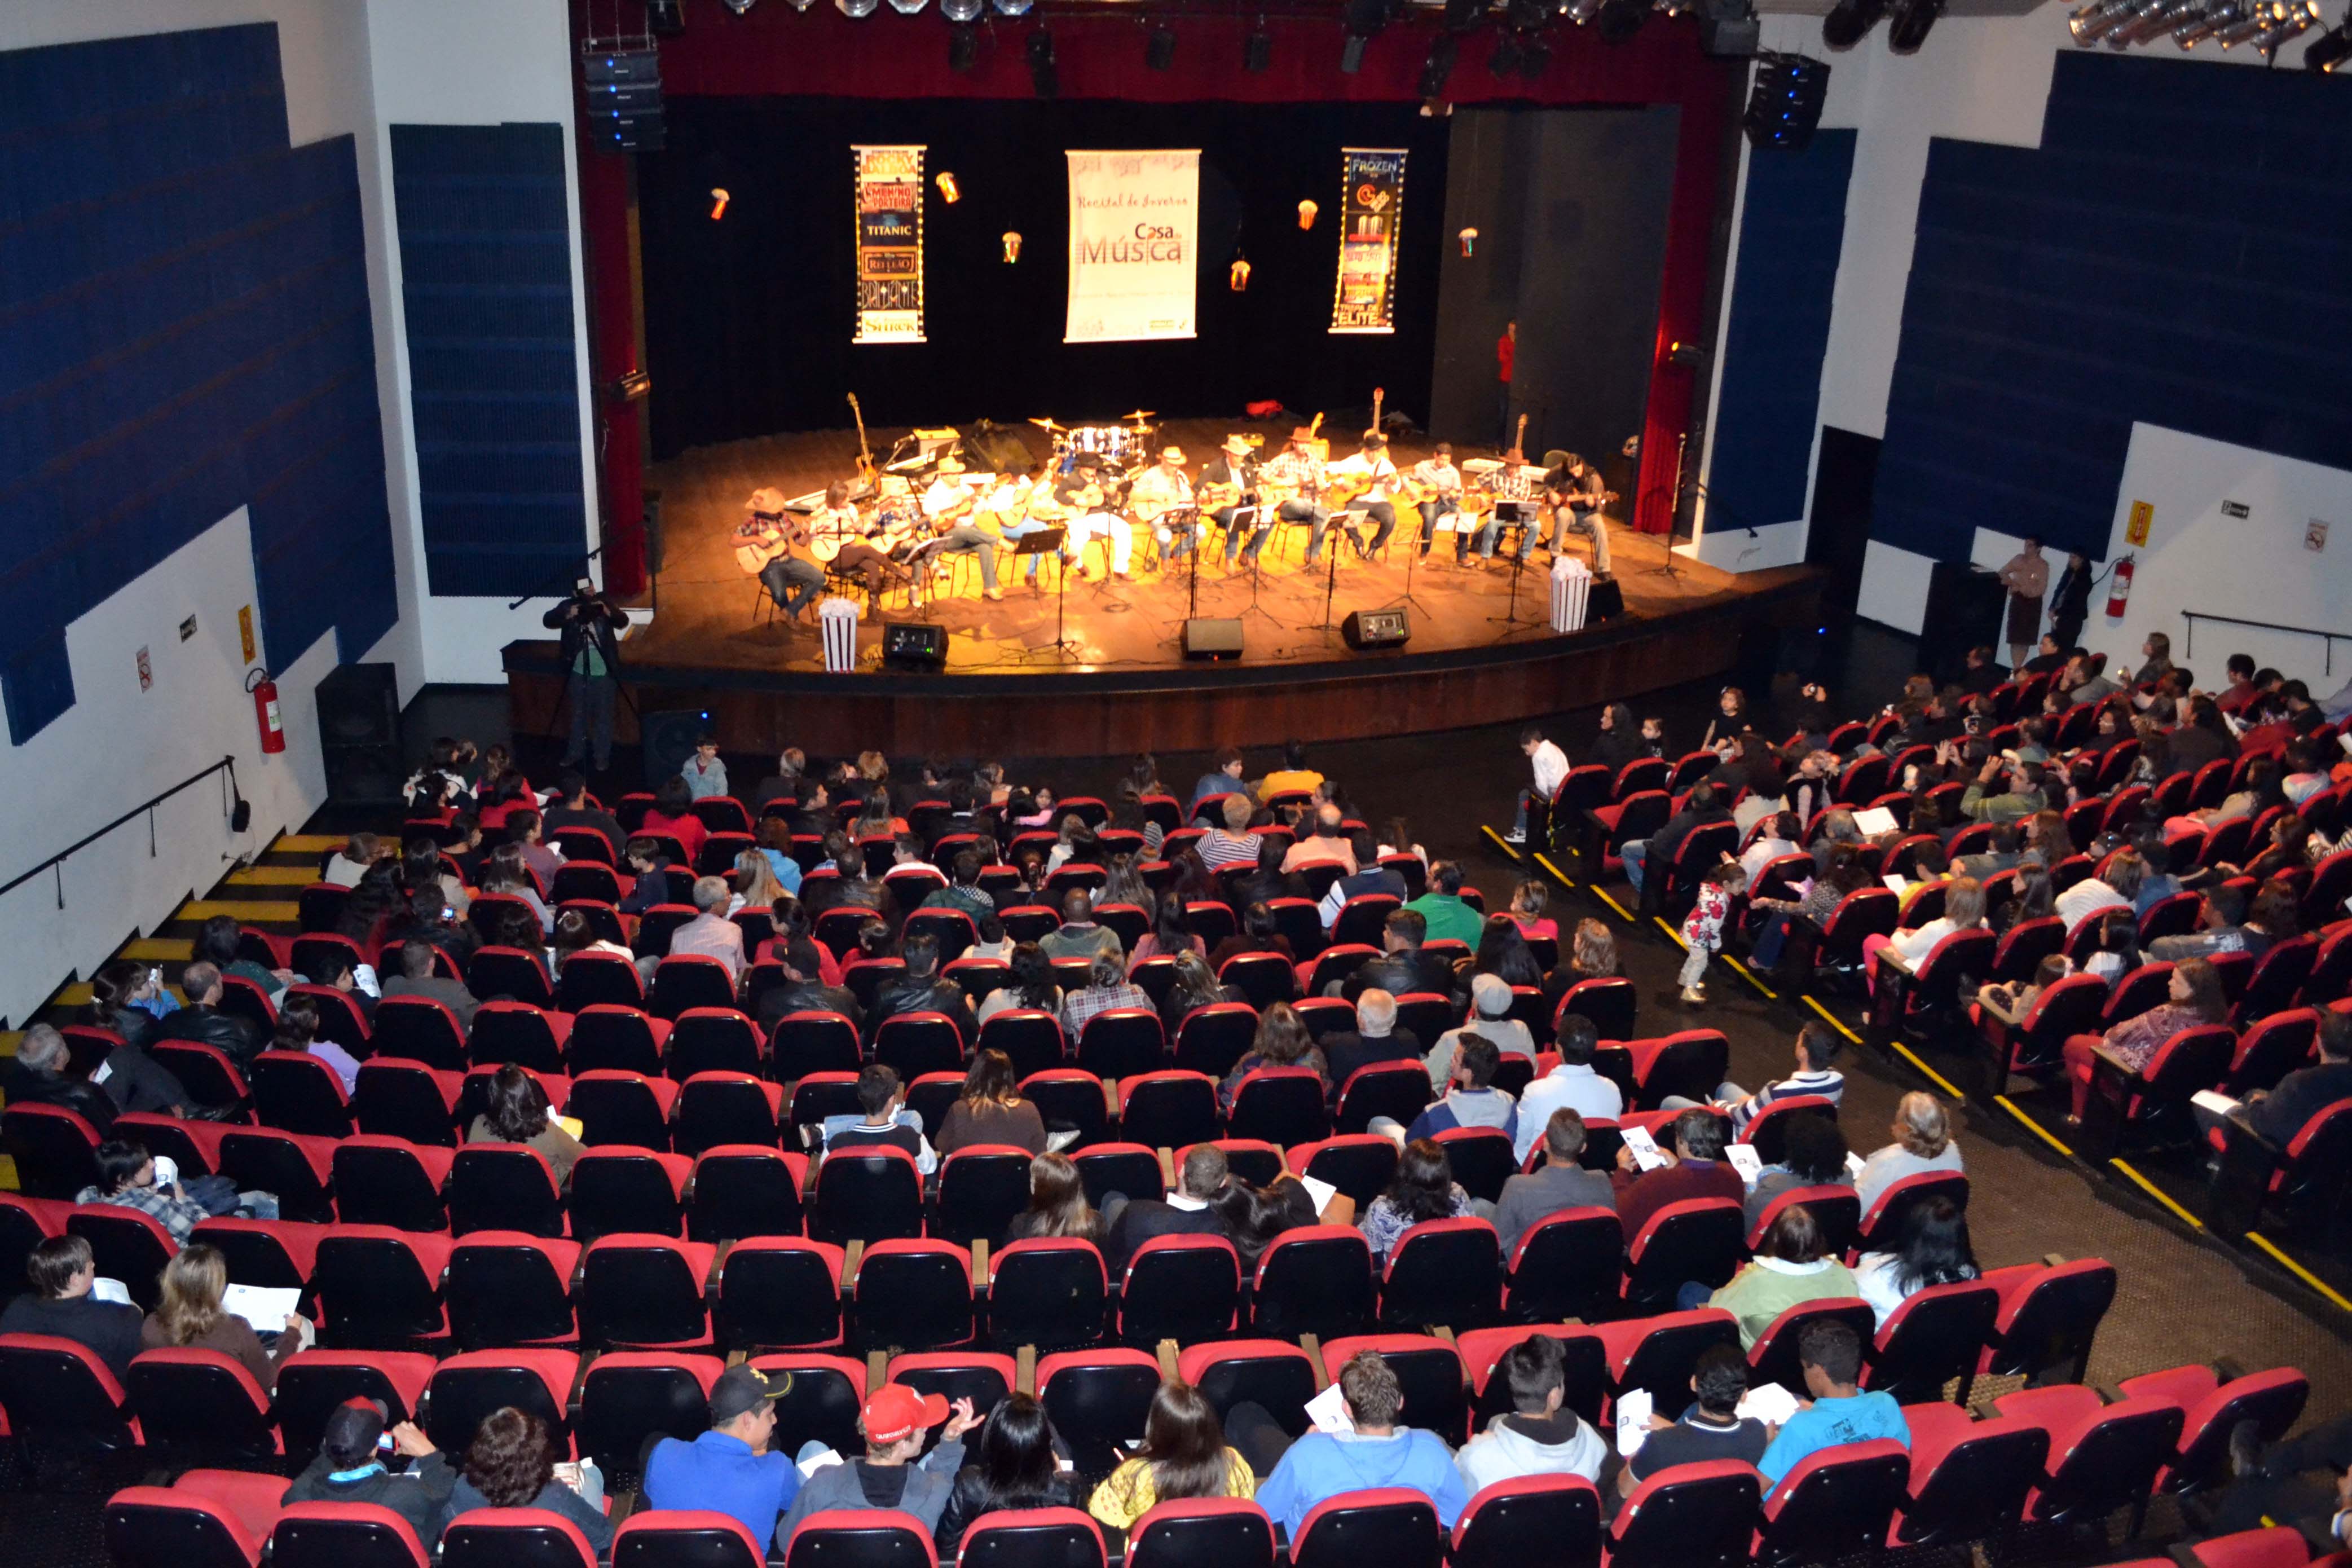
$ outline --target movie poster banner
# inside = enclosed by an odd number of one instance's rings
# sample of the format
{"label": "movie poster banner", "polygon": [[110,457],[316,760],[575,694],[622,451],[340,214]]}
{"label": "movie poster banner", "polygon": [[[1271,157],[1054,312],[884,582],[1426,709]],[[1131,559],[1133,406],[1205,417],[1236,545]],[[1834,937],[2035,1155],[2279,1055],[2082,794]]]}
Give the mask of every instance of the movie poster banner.
{"label": "movie poster banner", "polygon": [[854,343],[920,343],[924,342],[921,220],[924,145],[903,146],[853,146],[856,232],[856,323]]}
{"label": "movie poster banner", "polygon": [[1388,333],[1393,331],[1393,289],[1407,150],[1342,149],[1341,239],[1331,333]]}
{"label": "movie poster banner", "polygon": [[1192,151],[1067,152],[1069,258],[1066,342],[1194,338],[1199,150]]}

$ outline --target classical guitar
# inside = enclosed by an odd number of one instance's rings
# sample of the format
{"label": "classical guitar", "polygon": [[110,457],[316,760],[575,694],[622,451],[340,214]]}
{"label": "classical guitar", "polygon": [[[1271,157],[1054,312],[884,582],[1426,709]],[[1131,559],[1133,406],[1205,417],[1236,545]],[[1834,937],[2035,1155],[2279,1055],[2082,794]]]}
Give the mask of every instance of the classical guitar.
{"label": "classical guitar", "polygon": [[862,410],[855,393],[847,395],[847,400],[852,409],[859,442],[859,452],[856,472],[862,486],[873,486],[878,481],[878,469],[872,457],[866,430],[862,419]]}

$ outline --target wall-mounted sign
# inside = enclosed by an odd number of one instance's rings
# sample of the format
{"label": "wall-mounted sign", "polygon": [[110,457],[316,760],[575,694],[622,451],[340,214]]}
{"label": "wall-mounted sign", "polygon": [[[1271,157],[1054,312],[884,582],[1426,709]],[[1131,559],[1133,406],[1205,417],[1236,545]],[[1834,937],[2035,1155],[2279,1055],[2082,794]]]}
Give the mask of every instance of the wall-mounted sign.
{"label": "wall-mounted sign", "polygon": [[179,637],[183,642],[192,639],[196,633],[198,626],[197,617],[192,615],[184,619],[179,626]]}
{"label": "wall-mounted sign", "polygon": [[153,683],[149,648],[142,646],[136,652],[136,667],[140,687],[142,692],[151,689]]}
{"label": "wall-mounted sign", "polygon": [[2144,547],[2147,544],[2153,512],[2152,504],[2142,500],[2135,500],[2130,506],[2126,532],[2126,542],[2136,548]]}
{"label": "wall-mounted sign", "polygon": [[2306,549],[2315,552],[2325,552],[2329,526],[2326,521],[2314,518],[2307,520],[2305,544]]}
{"label": "wall-mounted sign", "polygon": [[257,643],[253,607],[248,604],[240,607],[237,614],[242,658],[248,665],[254,661],[257,654]]}
{"label": "wall-mounted sign", "polygon": [[2221,502],[2221,510],[2224,517],[2242,520],[2249,518],[2251,513],[2250,506],[2246,503],[2226,500]]}

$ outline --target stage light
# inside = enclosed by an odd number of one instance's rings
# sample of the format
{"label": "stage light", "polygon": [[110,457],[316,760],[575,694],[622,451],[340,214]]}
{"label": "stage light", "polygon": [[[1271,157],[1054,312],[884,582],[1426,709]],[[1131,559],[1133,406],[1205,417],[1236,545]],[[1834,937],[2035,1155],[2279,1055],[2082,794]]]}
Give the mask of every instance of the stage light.
{"label": "stage light", "polygon": [[2332,73],[2343,68],[2347,60],[2352,60],[2352,23],[2332,30],[2307,46],[2303,57],[2303,67],[2309,71]]}
{"label": "stage light", "polygon": [[1827,47],[1845,49],[1854,47],[1882,19],[1885,12],[1885,0],[1840,0],[1822,21],[1822,39]]}
{"label": "stage light", "polygon": [[1425,100],[1433,100],[1442,96],[1456,63],[1458,42],[1454,35],[1449,32],[1441,32],[1433,40],[1419,79],[1419,95]]}
{"label": "stage light", "polygon": [[722,218],[730,199],[730,192],[723,188],[713,188],[709,193],[714,202],[709,217],[714,222]]}
{"label": "stage light", "polygon": [[877,0],[835,0],[837,8],[846,16],[856,19],[862,19],[872,15],[877,7]]}
{"label": "stage light", "polygon": [[1887,44],[1891,52],[1906,55],[1917,52],[1943,9],[1943,0],[1895,0],[1889,14]]}
{"label": "stage light", "polygon": [[1165,72],[1172,68],[1177,47],[1177,37],[1173,29],[1163,22],[1152,25],[1147,33],[1145,56],[1148,68]]}
{"label": "stage light", "polygon": [[1465,258],[1473,257],[1479,231],[1474,226],[1465,226],[1460,230],[1457,236],[1461,256]]}
{"label": "stage light", "polygon": [[1245,291],[1252,268],[1250,264],[1245,258],[1238,258],[1229,266],[1229,286],[1231,290],[1237,293]]}
{"label": "stage light", "polygon": [[1262,16],[1244,42],[1244,68],[1252,73],[1263,73],[1270,68],[1272,49],[1270,33],[1265,29],[1265,21]]}
{"label": "stage light", "polygon": [[1597,14],[1598,30],[1602,42],[1610,44],[1622,44],[1630,41],[1639,31],[1650,10],[1649,0],[1602,0]]}
{"label": "stage light", "polygon": [[2184,50],[2193,48],[2197,44],[2243,19],[2245,10],[2234,0],[2223,0],[2219,4],[2213,5],[2200,16],[2175,28],[2171,36],[2175,43]]}
{"label": "stage light", "polygon": [[889,0],[892,8],[900,15],[915,15],[923,10],[929,0]]}
{"label": "stage light", "polygon": [[1049,31],[1042,27],[1029,35],[1025,47],[1026,58],[1035,96],[1044,99],[1055,98],[1058,92],[1058,79],[1054,41]]}
{"label": "stage light", "polygon": [[804,13],[809,9],[815,0],[790,0],[790,3],[797,12]]}
{"label": "stage light", "polygon": [[2206,0],[2158,0],[2158,4],[2110,32],[2105,39],[2110,47],[2119,49],[2151,40],[2200,16],[2206,8]]}
{"label": "stage light", "polygon": [[1742,121],[1748,138],[1753,147],[1801,151],[1811,140],[1818,125],[1825,98],[1831,67],[1801,55],[1769,53],[1760,56]]}
{"label": "stage light", "polygon": [[1023,236],[1016,231],[1007,231],[1001,237],[1003,261],[1009,266],[1017,262],[1023,241]]}
{"label": "stage light", "polygon": [[723,0],[729,8],[739,16],[746,15],[756,0]]}
{"label": "stage light", "polygon": [[941,15],[951,23],[959,25],[970,24],[977,21],[984,9],[984,0],[941,0]]}
{"label": "stage light", "polygon": [[1018,17],[1025,15],[1031,10],[1034,0],[993,0],[994,9],[1001,15],[1011,17]]}
{"label": "stage light", "polygon": [[1551,57],[1551,47],[1545,34],[1538,32],[1523,35],[1520,49],[1519,75],[1525,79],[1532,81],[1540,78],[1549,66]]}
{"label": "stage light", "polygon": [[1572,24],[1581,26],[1591,23],[1598,13],[1601,0],[1570,0],[1563,13]]}
{"label": "stage light", "polygon": [[1318,203],[1310,199],[1300,201],[1297,205],[1298,225],[1301,230],[1311,230],[1315,223],[1317,215],[1319,210]]}
{"label": "stage light", "polygon": [[[948,63],[951,71],[961,72],[970,70],[976,62],[978,47],[977,29],[969,25],[958,25],[951,27],[948,41]],[[943,195],[951,205],[957,198],[951,175],[942,174],[939,177]]]}
{"label": "stage light", "polygon": [[686,24],[682,0],[646,0],[646,22],[649,32],[661,37],[677,37],[684,34]]}
{"label": "stage light", "polygon": [[940,171],[935,177],[935,183],[946,203],[952,205],[959,201],[961,195],[960,187],[954,174],[949,171]]}
{"label": "stage light", "polygon": [[1505,25],[1515,29],[1525,31],[1540,28],[1548,23],[1556,9],[1549,0],[1507,0],[1504,15]]}
{"label": "stage light", "polygon": [[2275,7],[2284,14],[2275,17],[2273,24],[2253,40],[2257,50],[2268,59],[2273,58],[2280,47],[2318,23],[2320,17],[2316,0],[2305,0],[2303,4]]}

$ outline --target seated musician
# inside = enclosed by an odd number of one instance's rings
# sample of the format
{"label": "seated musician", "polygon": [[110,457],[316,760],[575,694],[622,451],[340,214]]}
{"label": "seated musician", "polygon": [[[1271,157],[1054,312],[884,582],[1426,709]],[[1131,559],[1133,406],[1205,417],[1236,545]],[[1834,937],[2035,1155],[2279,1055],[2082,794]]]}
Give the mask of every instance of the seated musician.
{"label": "seated musician", "polygon": [[[1026,536],[1055,525],[1051,521],[1033,513],[1032,503],[1037,471],[1035,464],[1027,462],[1016,472],[1001,473],[995,481],[974,504],[976,521],[993,522],[1006,548],[1010,549]],[[1034,585],[1041,556],[1033,553],[1026,558],[1025,581]]]}
{"label": "seated musician", "polygon": [[734,534],[738,561],[758,576],[777,606],[796,624],[801,609],[824,588],[824,574],[817,563],[794,553],[794,537],[799,526],[785,515],[783,495],[772,486],[754,490],[746,504],[749,515]]}
{"label": "seated musician", "polygon": [[812,518],[812,552],[820,562],[829,562],[835,571],[862,578],[869,595],[877,598],[888,584],[907,580],[907,572],[867,541],[877,531],[849,500],[848,482],[837,479],[828,486],[824,507]]}
{"label": "seated musician", "polygon": [[1190,513],[1194,502],[1193,486],[1184,470],[1185,456],[1180,447],[1171,445],[1161,449],[1160,462],[1136,478],[1129,490],[1129,509],[1138,521],[1150,525],[1162,555],[1171,560],[1182,557],[1192,549],[1196,524]]}
{"label": "seated musician", "polygon": [[1066,542],[1070,555],[1082,561],[1086,542],[1100,536],[1109,542],[1113,574],[1122,580],[1128,579],[1132,546],[1132,530],[1126,519],[1110,510],[1102,479],[1100,456],[1084,451],[1076,457],[1075,471],[1054,482],[1055,502],[1069,514]]}
{"label": "seated musician", "polygon": [[909,565],[929,538],[924,510],[908,479],[898,474],[883,474],[877,484],[877,503],[869,527],[869,539],[894,562]]}
{"label": "seated musician", "polygon": [[[1425,560],[1433,542],[1438,517],[1459,515],[1463,487],[1461,471],[1454,463],[1451,444],[1440,442],[1430,458],[1413,466],[1407,476],[1423,495],[1417,504],[1423,525],[1420,553]],[[1461,562],[1467,554],[1471,541],[1467,532],[1456,532],[1456,561]]]}
{"label": "seated musician", "polygon": [[1544,477],[1545,504],[1553,514],[1549,548],[1555,556],[1564,552],[1567,537],[1571,532],[1591,539],[1593,545],[1592,569],[1596,574],[1606,574],[1611,570],[1608,537],[1601,509],[1609,497],[1598,470],[1587,464],[1578,454],[1564,451],[1546,454],[1555,460]]}
{"label": "seated musician", "polygon": [[920,544],[917,552],[919,584],[922,567],[950,553],[969,552],[977,554],[985,599],[1002,600],[995,561],[997,541],[972,524],[973,493],[960,481],[966,466],[950,454],[937,465],[935,479],[919,499],[919,505],[938,536]]}
{"label": "seated musician", "polygon": [[[1199,481],[1199,495],[1211,518],[1225,531],[1224,558],[1229,564],[1236,559],[1244,528],[1252,532],[1246,555],[1254,562],[1271,531],[1271,514],[1252,505],[1251,494],[1257,478],[1251,445],[1240,435],[1232,435],[1221,445],[1218,456],[1204,467]],[[1246,510],[1249,515],[1236,517]]]}
{"label": "seated musician", "polygon": [[1368,545],[1358,533],[1354,540],[1360,558],[1367,560],[1388,542],[1397,523],[1393,502],[1402,488],[1400,474],[1388,455],[1386,439],[1375,431],[1365,434],[1358,454],[1327,467],[1326,477],[1335,486],[1360,492],[1354,507],[1379,527]]}
{"label": "seated musician", "polygon": [[1315,455],[1310,445],[1314,438],[1310,426],[1295,427],[1284,450],[1259,466],[1261,484],[1273,487],[1280,498],[1275,510],[1279,520],[1311,523],[1310,544],[1304,563],[1311,568],[1318,560],[1325,532],[1332,515],[1319,501],[1327,484],[1324,463]]}
{"label": "seated musician", "polygon": [[1533,476],[1527,473],[1523,451],[1515,446],[1504,454],[1501,465],[1490,477],[1488,484],[1496,503],[1486,525],[1478,531],[1477,549],[1482,561],[1492,561],[1502,527],[1514,522],[1522,525],[1517,554],[1522,561],[1528,556],[1539,531],[1537,512],[1539,497]]}

